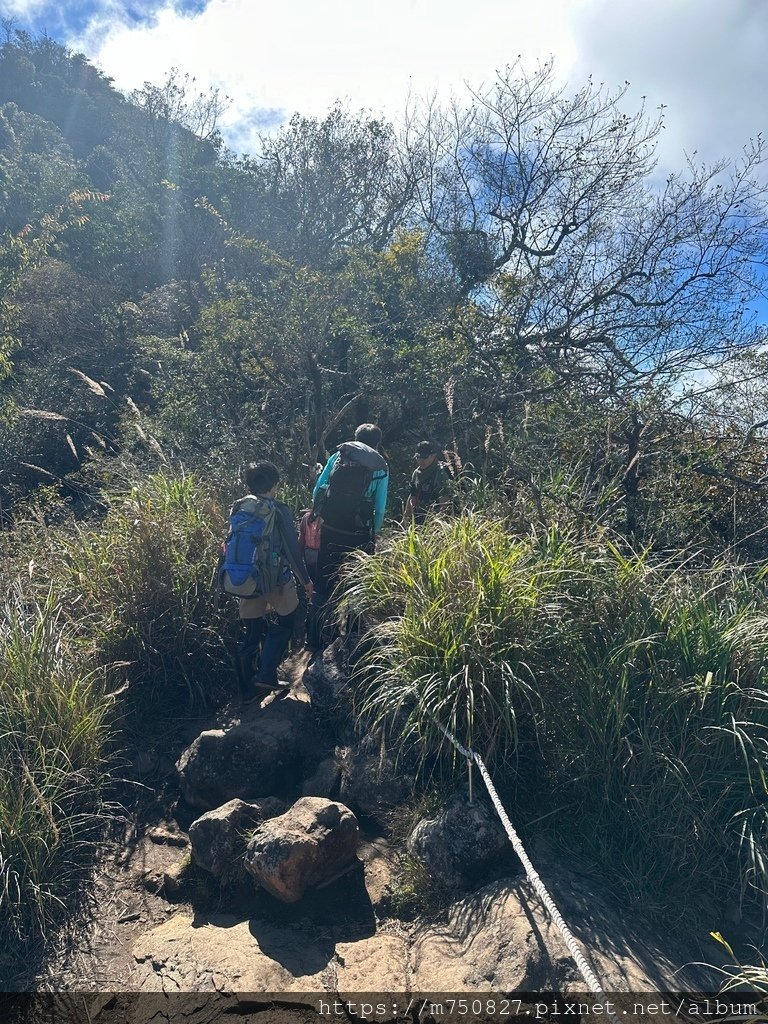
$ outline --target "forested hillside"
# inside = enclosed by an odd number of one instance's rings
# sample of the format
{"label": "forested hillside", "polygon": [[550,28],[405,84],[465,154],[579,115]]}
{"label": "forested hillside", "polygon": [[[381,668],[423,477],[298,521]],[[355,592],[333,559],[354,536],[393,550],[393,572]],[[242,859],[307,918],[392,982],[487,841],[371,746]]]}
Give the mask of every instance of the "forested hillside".
{"label": "forested hillside", "polygon": [[663,181],[653,167],[659,122],[624,111],[620,98],[590,84],[573,95],[557,94],[549,67],[527,78],[517,68],[454,111],[414,106],[404,129],[337,107],[320,122],[297,115],[255,155],[239,158],[224,148],[216,126],[224,98],[199,92],[178,73],[125,99],[87,61],[52,42],[17,34],[1,53],[4,345],[13,366],[3,385],[2,508],[43,483],[62,483],[69,494],[91,493],[89,467],[121,452],[147,465],[174,458],[226,477],[249,453],[270,452],[294,473],[362,419],[377,417],[396,462],[401,445],[431,433],[478,472],[545,519],[558,507],[616,527],[634,541],[659,545],[758,546],[764,468],[761,328],[750,320],[766,245],[760,138],[725,168],[688,167]]}
{"label": "forested hillside", "polygon": [[[599,85],[560,91],[551,65],[528,74],[514,64],[489,85],[448,105],[414,101],[399,125],[338,105],[319,120],[297,114],[249,156],[228,151],[218,129],[226,99],[177,71],[126,98],[83,56],[17,31],[0,49],[0,511],[6,586],[0,668],[0,903],[10,907],[14,943],[0,963],[8,978],[82,880],[114,747],[113,712],[210,702],[229,671],[209,590],[226,507],[245,462],[269,457],[283,472],[283,495],[307,503],[311,469],[366,420],[379,424],[390,469],[389,538],[378,554],[351,569],[350,608],[388,631],[367,668],[363,711],[381,725],[396,708],[439,760],[429,715],[446,714],[464,740],[492,744],[500,774],[515,760],[518,739],[534,759],[513,783],[523,809],[567,801],[627,900],[674,899],[678,866],[689,852],[684,898],[757,906],[768,880],[764,559],[768,553],[768,331],[765,314],[768,211],[764,140],[757,136],[729,164],[661,173],[654,157],[662,122]],[[454,516],[431,529],[398,530],[415,441],[432,437],[456,471]],[[410,709],[402,693],[415,686],[425,701]]]}

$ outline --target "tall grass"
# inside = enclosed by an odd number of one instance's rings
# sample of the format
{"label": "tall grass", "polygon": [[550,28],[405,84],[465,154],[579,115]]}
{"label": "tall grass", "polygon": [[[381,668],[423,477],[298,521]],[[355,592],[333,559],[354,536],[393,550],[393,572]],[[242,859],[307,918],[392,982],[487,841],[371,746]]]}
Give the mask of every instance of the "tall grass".
{"label": "tall grass", "polygon": [[22,955],[36,936],[45,937],[50,923],[62,917],[96,835],[101,791],[107,767],[108,719],[112,701],[105,689],[105,674],[99,670],[84,671],[75,646],[73,631],[65,624],[52,588],[40,603],[30,599],[16,586],[1,609],[0,628],[0,918],[3,922],[3,943],[0,952],[0,980],[10,982]]}
{"label": "tall grass", "polygon": [[44,502],[33,509],[4,540],[8,558],[3,573],[11,596],[0,610],[0,918],[5,941],[0,957],[0,976],[5,984],[19,968],[25,953],[47,938],[76,894],[98,826],[110,755],[115,751],[115,716],[178,714],[184,707],[205,701],[229,672],[222,636],[224,623],[214,606],[212,581],[224,520],[208,488],[199,478],[166,474],[154,476],[111,497],[105,519],[83,524],[47,516]]}
{"label": "tall grass", "polygon": [[[436,722],[491,759],[498,777],[536,796],[538,812],[545,802],[564,811],[548,820],[551,831],[587,846],[631,898],[658,907],[707,892],[717,899],[761,899],[768,891],[768,668],[768,633],[762,579],[725,566],[704,571],[683,563],[657,564],[645,553],[624,554],[603,534],[588,541],[551,531],[517,538],[503,521],[471,515],[399,534],[374,558],[359,558],[349,569],[347,606],[374,623],[361,673],[361,713],[367,720],[396,722],[404,738],[418,732],[428,752],[446,752],[446,742]],[[536,742],[541,756],[520,758],[521,735]]]}
{"label": "tall grass", "polygon": [[398,713],[404,738],[415,732],[426,739],[428,748],[441,743],[440,723],[453,731],[466,746],[479,741],[503,760],[514,753],[517,743],[517,721],[522,710],[534,715],[536,674],[531,655],[541,645],[544,617],[556,616],[561,594],[561,578],[569,559],[566,549],[541,560],[532,548],[512,543],[504,523],[468,515],[448,522],[434,522],[426,531],[413,528],[398,536],[375,558],[359,557],[346,580],[345,604],[349,611],[376,621],[363,670],[371,681],[361,705],[361,713],[378,725]]}
{"label": "tall grass", "polygon": [[114,501],[100,530],[80,529],[62,543],[61,557],[68,579],[61,597],[74,613],[80,603],[94,618],[89,640],[101,650],[104,660],[129,662],[131,682],[148,685],[155,694],[169,687],[185,686],[189,698],[205,700],[206,692],[226,668],[219,620],[213,610],[213,573],[216,563],[217,545],[224,533],[224,519],[209,490],[195,477],[154,475]]}
{"label": "tall grass", "polygon": [[49,528],[34,516],[16,529],[17,549],[23,552],[24,590],[38,598],[52,586],[65,620],[82,625],[77,634],[89,660],[101,665],[121,664],[134,692],[141,690],[141,700],[181,690],[191,701],[202,701],[227,670],[222,643],[222,619],[214,607],[214,575],[218,544],[224,535],[226,521],[210,489],[198,477],[166,473],[153,475],[118,493],[105,496],[109,507],[103,520]]}
{"label": "tall grass", "polygon": [[[746,965],[740,962],[731,946],[719,932],[712,932],[710,936],[723,946],[734,961],[731,965],[713,969],[725,977],[720,989],[721,993],[751,991],[758,993],[764,997],[768,997],[768,962],[760,950],[756,949],[752,951],[758,963]],[[756,1022],[765,1017],[757,1017]]]}

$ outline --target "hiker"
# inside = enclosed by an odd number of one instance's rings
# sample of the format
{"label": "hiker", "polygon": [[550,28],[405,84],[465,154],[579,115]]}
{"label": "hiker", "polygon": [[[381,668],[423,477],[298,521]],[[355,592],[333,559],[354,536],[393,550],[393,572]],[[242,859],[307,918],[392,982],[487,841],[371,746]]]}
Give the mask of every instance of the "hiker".
{"label": "hiker", "polygon": [[317,565],[314,628],[308,639],[307,647],[316,648],[320,645],[320,607],[328,598],[336,583],[340,566],[347,555],[354,550],[364,550],[373,553],[376,537],[382,528],[386,506],[389,475],[387,464],[378,449],[381,441],[381,430],[375,424],[362,424],[356,429],[353,441],[343,443],[329,459],[317,480],[313,495],[313,515],[320,520],[320,545]]}
{"label": "hiker", "polygon": [[[236,666],[243,704],[248,704],[262,696],[264,690],[278,690],[283,684],[278,681],[277,670],[285,655],[292,634],[294,616],[299,603],[294,577],[304,587],[308,599],[312,598],[313,586],[298,549],[293,517],[288,507],[274,499],[280,477],[277,467],[269,461],[249,464],[245,474],[245,483],[249,493],[234,503],[230,516],[230,532],[225,545],[222,569],[222,587],[225,592],[238,596],[242,633],[236,657]],[[267,623],[268,608],[274,612],[274,617]],[[254,663],[258,658],[258,670],[254,679]]]}
{"label": "hiker", "polygon": [[[298,527],[298,549],[312,583],[316,585],[320,540],[320,520],[315,518],[310,509],[302,512]],[[318,609],[300,593],[300,605],[297,613],[294,634],[294,641],[307,649],[315,649],[309,641],[315,634],[314,618]]]}
{"label": "hiker", "polygon": [[439,460],[440,449],[433,442],[425,440],[417,444],[414,455],[417,462],[417,467],[412,474],[409,497],[406,502],[403,517],[403,525],[407,526],[412,520],[418,524],[423,523],[429,512],[444,510],[449,507],[451,494],[451,477],[447,466]]}

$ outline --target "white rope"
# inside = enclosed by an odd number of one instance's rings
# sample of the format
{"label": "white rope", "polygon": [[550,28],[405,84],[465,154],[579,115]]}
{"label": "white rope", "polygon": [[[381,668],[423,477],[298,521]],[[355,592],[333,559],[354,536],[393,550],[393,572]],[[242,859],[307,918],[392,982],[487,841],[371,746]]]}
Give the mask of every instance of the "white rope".
{"label": "white rope", "polygon": [[[563,919],[557,907],[531,862],[503,806],[485,765],[481,757],[477,752],[463,746],[449,730],[441,725],[433,718],[434,723],[459,752],[470,762],[474,761],[477,765],[492,801],[512,845],[524,867],[528,878],[560,931],[563,938],[587,985],[594,995],[604,999],[605,994],[597,978],[584,957],[575,938]],[[606,1016],[615,1021],[615,1016],[606,1012]]]}

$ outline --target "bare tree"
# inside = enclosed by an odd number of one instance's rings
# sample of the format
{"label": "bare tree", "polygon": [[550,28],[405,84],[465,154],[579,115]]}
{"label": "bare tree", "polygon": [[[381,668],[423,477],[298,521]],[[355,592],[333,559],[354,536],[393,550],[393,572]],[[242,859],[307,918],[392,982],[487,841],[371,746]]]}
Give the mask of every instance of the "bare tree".
{"label": "bare tree", "polygon": [[146,113],[151,120],[167,128],[166,122],[170,122],[186,129],[202,140],[211,142],[216,145],[220,144],[219,125],[222,116],[231,104],[231,100],[218,89],[212,87],[205,91],[196,91],[196,79],[188,73],[182,75],[178,68],[172,68],[161,87],[146,81],[141,88],[132,91],[131,100]]}
{"label": "bare tree", "polygon": [[467,106],[418,103],[410,110],[404,142],[416,169],[421,208],[483,326],[467,338],[502,389],[531,387],[531,376],[520,382],[521,361],[561,381],[576,376],[605,392],[614,393],[645,379],[670,380],[719,360],[755,339],[754,324],[746,313],[747,301],[761,291],[768,247],[767,183],[759,178],[766,154],[762,136],[748,144],[735,164],[706,167],[690,160],[684,173],[658,176],[654,150],[662,124],[660,116],[649,120],[643,109],[632,115],[621,110],[626,87],[611,94],[591,81],[572,95],[554,85],[551,63],[526,76],[517,64],[498,76],[492,86],[472,92]]}

